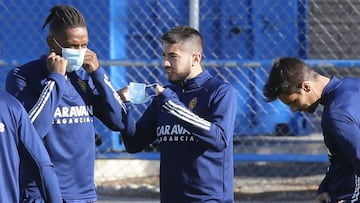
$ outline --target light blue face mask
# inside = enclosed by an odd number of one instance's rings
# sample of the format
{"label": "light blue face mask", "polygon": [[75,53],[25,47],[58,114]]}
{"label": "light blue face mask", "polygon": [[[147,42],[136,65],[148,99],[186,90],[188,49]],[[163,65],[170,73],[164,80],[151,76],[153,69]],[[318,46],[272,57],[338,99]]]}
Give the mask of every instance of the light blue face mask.
{"label": "light blue face mask", "polygon": [[148,85],[141,83],[130,82],[128,86],[128,91],[129,101],[134,104],[142,104],[148,102],[156,94],[151,95],[147,95],[146,92],[146,88],[149,87],[158,85],[155,83]]}
{"label": "light blue face mask", "polygon": [[63,48],[54,38],[55,43],[62,49],[62,57],[68,60],[68,65],[66,70],[67,72],[71,72],[79,70],[83,64],[84,59],[87,48],[78,49],[68,48]]}

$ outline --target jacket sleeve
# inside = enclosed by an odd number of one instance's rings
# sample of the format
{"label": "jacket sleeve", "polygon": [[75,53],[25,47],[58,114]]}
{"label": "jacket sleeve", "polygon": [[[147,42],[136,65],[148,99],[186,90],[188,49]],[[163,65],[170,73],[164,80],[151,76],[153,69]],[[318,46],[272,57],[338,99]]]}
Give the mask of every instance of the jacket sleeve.
{"label": "jacket sleeve", "polygon": [[[318,194],[324,192],[328,192],[330,184],[334,181],[334,177],[343,174],[346,169],[343,165],[345,164],[349,166],[352,166],[357,176],[360,176],[360,130],[357,123],[356,116],[353,116],[352,113],[348,112],[344,109],[340,108],[333,108],[324,116],[322,122],[327,126],[323,126],[324,137],[326,137],[325,142],[326,145],[330,145],[329,150],[329,156],[330,164],[326,173],[325,177],[321,183],[318,189]],[[335,150],[337,151],[330,151]]]}
{"label": "jacket sleeve", "polygon": [[216,91],[208,110],[210,115],[206,118],[202,118],[191,111],[181,102],[175,93],[170,88],[166,88],[160,97],[162,97],[162,107],[171,114],[181,120],[186,128],[199,139],[205,143],[211,148],[216,151],[220,151],[230,144],[233,139],[230,139],[233,135],[236,112],[236,97],[234,89],[228,84],[222,84]]}
{"label": "jacket sleeve", "polygon": [[22,104],[29,113],[30,120],[34,125],[39,134],[42,138],[46,135],[51,128],[52,124],[53,116],[56,109],[63,94],[63,88],[61,88],[65,86],[65,78],[63,75],[56,73],[50,73],[47,78],[42,89],[40,96],[34,91],[33,87],[29,86],[30,81],[27,81],[27,78],[20,75],[18,71],[15,69],[9,73],[6,82],[6,91],[16,97]]}
{"label": "jacket sleeve", "polygon": [[53,203],[61,203],[62,199],[58,181],[55,171],[54,167],[51,161],[47,151],[40,137],[35,129],[31,123],[27,113],[23,107],[21,106],[18,132],[19,138],[25,148],[30,155],[34,160],[38,167],[41,180],[41,192],[45,201]]}
{"label": "jacket sleeve", "polygon": [[130,153],[134,153],[139,152],[143,150],[156,139],[156,132],[155,128],[156,124],[156,109],[157,103],[155,99],[151,104],[145,111],[139,119],[136,122],[132,115],[133,108],[131,103],[127,102],[126,104],[128,112],[124,120],[125,128],[121,133],[121,136],[125,146],[126,150]]}
{"label": "jacket sleeve", "polygon": [[324,121],[322,122],[327,124],[325,131],[331,132],[333,133],[329,133],[331,136],[332,143],[336,143],[336,149],[338,150],[335,155],[339,158],[341,155],[341,159],[345,161],[347,164],[352,165],[357,176],[360,176],[360,130],[358,122],[355,118],[358,115],[352,115],[352,113],[340,108],[331,110],[328,117],[323,117]]}
{"label": "jacket sleeve", "polygon": [[124,125],[121,121],[123,116],[126,116],[126,106],[122,101],[116,90],[114,89],[109,77],[106,73],[104,69],[100,67],[95,71],[91,75],[95,87],[98,93],[95,97],[95,104],[94,112],[97,118],[103,122],[108,128],[112,130],[119,131],[124,129]]}
{"label": "jacket sleeve", "polygon": [[328,188],[331,181],[332,167],[331,165],[329,166],[324,178],[323,179],[320,184],[317,191],[317,195],[318,195],[325,192],[329,192],[329,188]]}

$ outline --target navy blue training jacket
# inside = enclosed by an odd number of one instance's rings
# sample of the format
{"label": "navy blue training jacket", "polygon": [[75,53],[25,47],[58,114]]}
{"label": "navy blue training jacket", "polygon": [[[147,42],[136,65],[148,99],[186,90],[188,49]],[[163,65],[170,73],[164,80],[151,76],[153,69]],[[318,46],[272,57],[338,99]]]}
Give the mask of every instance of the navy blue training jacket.
{"label": "navy blue training jacket", "polygon": [[131,104],[127,103],[128,111],[126,130],[122,135],[127,150],[132,153],[139,152],[156,139],[159,143],[160,157],[160,186],[162,203],[194,203],[198,202],[217,203],[234,203],[233,184],[233,141],[234,123],[236,111],[236,95],[232,86],[212,76],[205,70],[195,78],[185,81],[183,85],[169,85],[161,95],[157,96],[136,123],[131,115]]}
{"label": "navy blue training jacket", "polygon": [[58,203],[62,202],[60,190],[54,167],[40,137],[32,124],[27,113],[21,104],[14,98],[4,91],[0,91],[0,167],[0,202],[5,203],[16,203],[20,202],[20,167],[19,167],[25,154],[33,160],[36,167],[32,169],[39,175],[40,188],[44,198],[47,202]]}
{"label": "navy blue training jacket", "polygon": [[330,81],[323,91],[320,102],[324,107],[321,124],[323,131],[324,141],[328,150],[330,163],[328,170],[325,177],[319,187],[318,193],[329,192],[332,203],[342,200],[349,202],[360,202],[359,197],[360,177],[360,80],[355,78],[350,78],[340,79],[336,77],[332,77]]}
{"label": "navy blue training jacket", "polygon": [[[43,138],[46,148],[55,167],[55,170],[58,177],[63,199],[69,200],[84,199],[95,200],[96,196],[94,180],[95,140],[94,115],[108,127],[113,130],[118,130],[125,129],[121,121],[126,109],[119,96],[112,86],[109,78],[104,69],[101,67],[89,75],[82,67],[76,72],[67,73],[65,76],[55,73],[48,73],[46,65],[46,56],[42,56],[39,60],[32,61],[20,67],[15,68],[9,72],[6,82],[6,90],[17,98],[24,106],[29,113],[30,118],[39,134]],[[34,165],[29,158],[25,163],[21,170],[22,176],[21,183],[25,198],[34,198],[39,197],[38,185],[33,171]]]}

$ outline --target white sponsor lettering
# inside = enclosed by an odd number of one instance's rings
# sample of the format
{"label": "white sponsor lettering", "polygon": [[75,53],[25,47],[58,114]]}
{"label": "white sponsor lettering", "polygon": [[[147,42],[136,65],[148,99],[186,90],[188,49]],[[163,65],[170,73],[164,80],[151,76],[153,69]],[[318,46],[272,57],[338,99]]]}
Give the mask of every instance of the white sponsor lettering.
{"label": "white sponsor lettering", "polygon": [[58,119],[60,118],[54,119],[53,124],[72,124],[87,123],[91,123],[93,122],[93,118],[91,117],[78,117],[74,118],[64,118]]}
{"label": "white sponsor lettering", "polygon": [[195,141],[195,137],[186,129],[181,125],[179,124],[177,124],[172,126],[170,125],[157,126],[157,135],[160,142],[193,142]]}
{"label": "white sponsor lettering", "polygon": [[87,106],[83,105],[84,106],[78,106],[62,107],[58,107],[55,111],[53,124],[69,124],[88,123],[92,123],[93,121],[93,108],[91,105]]}
{"label": "white sponsor lettering", "polygon": [[195,140],[194,136],[181,135],[175,136],[176,135],[172,136],[171,135],[169,136],[160,136],[159,139],[160,142],[194,142]]}
{"label": "white sponsor lettering", "polygon": [[190,135],[191,133],[182,126],[178,124],[177,125],[173,125],[172,128],[170,125],[158,126],[157,129],[157,136],[170,135]]}
{"label": "white sponsor lettering", "polygon": [[83,105],[84,106],[79,106],[61,107],[57,107],[55,111],[54,116],[55,118],[62,117],[74,117],[89,116],[93,116],[93,108],[91,105],[87,106]]}

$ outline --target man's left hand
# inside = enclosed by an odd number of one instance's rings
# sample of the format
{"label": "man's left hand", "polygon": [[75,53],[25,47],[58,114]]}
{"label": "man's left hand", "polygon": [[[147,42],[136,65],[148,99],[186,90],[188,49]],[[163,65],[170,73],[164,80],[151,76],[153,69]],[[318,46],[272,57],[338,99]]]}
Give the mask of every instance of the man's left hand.
{"label": "man's left hand", "polygon": [[84,59],[83,66],[88,73],[91,73],[97,70],[99,67],[100,66],[96,53],[89,49],[87,49]]}

